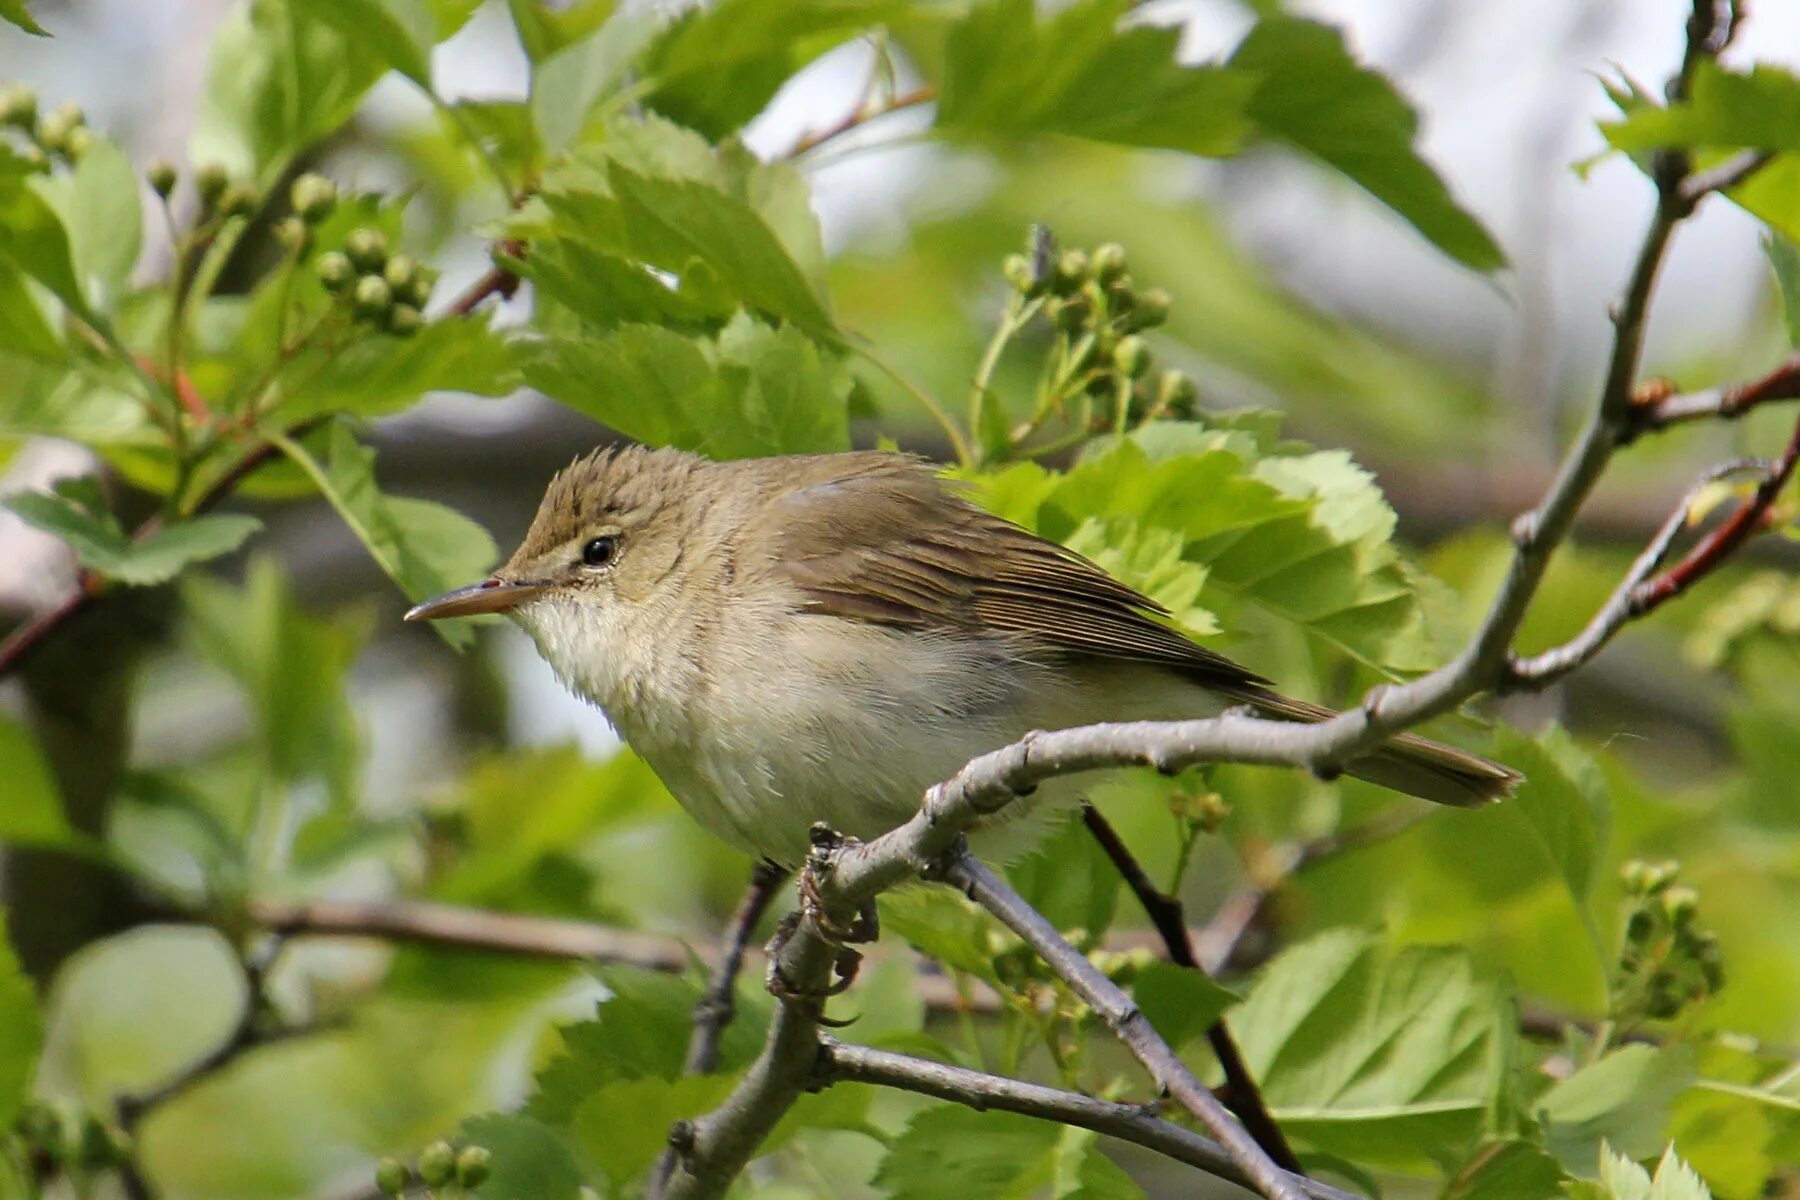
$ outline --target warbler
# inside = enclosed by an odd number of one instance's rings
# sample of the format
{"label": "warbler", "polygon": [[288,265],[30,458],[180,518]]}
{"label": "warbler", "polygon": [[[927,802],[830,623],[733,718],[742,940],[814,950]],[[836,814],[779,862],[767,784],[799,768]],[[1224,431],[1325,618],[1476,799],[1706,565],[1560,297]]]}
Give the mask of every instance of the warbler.
{"label": "warbler", "polygon": [[[1266,717],[1317,723],[1333,711],[1276,693],[1268,680],[1186,636],[1158,605],[1078,554],[977,507],[920,458],[869,451],[716,462],[679,450],[632,447],[594,451],[554,477],[520,547],[490,578],[417,605],[409,621],[503,612],[524,628],[565,686],[598,707],[698,823],[747,852],[791,867],[804,859],[813,823],[867,840],[912,816],[926,790],[980,754],[1012,743],[1028,732],[1111,721],[1191,719],[1243,705]],[[1520,778],[1512,769],[1406,733],[1348,764],[1351,775],[1434,802],[1467,807],[1501,798]],[[1053,780],[1031,804],[1052,806],[1078,797],[1075,781]]]}

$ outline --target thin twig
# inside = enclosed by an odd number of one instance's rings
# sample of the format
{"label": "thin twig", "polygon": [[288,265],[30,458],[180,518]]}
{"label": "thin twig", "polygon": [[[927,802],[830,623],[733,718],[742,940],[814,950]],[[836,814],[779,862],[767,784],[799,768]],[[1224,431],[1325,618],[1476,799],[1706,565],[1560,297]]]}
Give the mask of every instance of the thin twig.
{"label": "thin twig", "polygon": [[[1202,970],[1186,921],[1184,905],[1179,898],[1159,889],[1112,825],[1092,805],[1082,805],[1083,822],[1111,860],[1162,938],[1167,956],[1175,964],[1195,971]],[[1276,1165],[1291,1173],[1304,1174],[1296,1154],[1269,1110],[1223,1016],[1208,1027],[1207,1038],[1226,1080],[1219,1096]]]}
{"label": "thin twig", "polygon": [[1745,182],[1775,158],[1775,152],[1760,149],[1743,151],[1709,169],[1692,173],[1680,184],[1680,194],[1683,200],[1691,205],[1714,193],[1727,191]]}
{"label": "thin twig", "polygon": [[936,87],[926,85],[890,99],[884,104],[877,105],[861,104],[843,119],[824,128],[802,135],[786,153],[787,159],[800,157],[841,136],[872,121],[896,112],[934,102],[937,98]]}
{"label": "thin twig", "polygon": [[1737,419],[1761,404],[1775,401],[1800,399],[1800,355],[1794,355],[1764,375],[1742,383],[1689,394],[1672,393],[1665,385],[1636,398],[1636,426],[1643,431],[1656,431],[1684,422],[1712,419]]}
{"label": "thin twig", "polygon": [[1094,1010],[1159,1085],[1207,1128],[1258,1191],[1270,1200],[1300,1200],[1301,1190],[1294,1178],[1279,1167],[1160,1037],[1133,1001],[993,871],[964,852],[952,857],[944,869],[945,878],[1016,933]]}
{"label": "thin twig", "polygon": [[735,988],[746,953],[759,923],[790,873],[787,869],[765,860],[755,864],[745,892],[728,924],[721,954],[711,973],[707,990],[695,1008],[692,1033],[683,1070],[690,1074],[709,1074],[716,1070],[721,1037],[735,1016]]}
{"label": "thin twig", "polygon": [[[1254,1186],[1218,1143],[1159,1118],[1148,1108],[1100,1100],[1086,1095],[892,1052],[851,1045],[825,1038],[817,1067],[819,1083],[858,1082],[913,1092],[983,1110],[1012,1112],[1082,1128],[1139,1145],[1242,1186]],[[1352,1193],[1296,1175],[1291,1182],[1314,1200],[1352,1200]]]}

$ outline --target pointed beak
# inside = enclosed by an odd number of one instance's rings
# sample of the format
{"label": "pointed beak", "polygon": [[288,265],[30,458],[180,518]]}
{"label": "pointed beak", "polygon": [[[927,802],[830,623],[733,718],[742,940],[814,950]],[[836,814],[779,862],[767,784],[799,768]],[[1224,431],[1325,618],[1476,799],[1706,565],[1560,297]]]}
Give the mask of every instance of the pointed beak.
{"label": "pointed beak", "polygon": [[542,594],[548,586],[540,583],[506,581],[498,578],[490,578],[479,583],[451,591],[421,603],[407,612],[404,619],[412,622],[506,612]]}

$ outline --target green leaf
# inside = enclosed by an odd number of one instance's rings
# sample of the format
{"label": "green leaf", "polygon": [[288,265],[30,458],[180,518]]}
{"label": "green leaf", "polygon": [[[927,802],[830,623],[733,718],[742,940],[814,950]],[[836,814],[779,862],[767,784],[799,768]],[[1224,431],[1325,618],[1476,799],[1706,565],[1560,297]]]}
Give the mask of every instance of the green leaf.
{"label": "green leaf", "polygon": [[1597,763],[1560,727],[1554,725],[1534,740],[1505,727],[1500,727],[1494,748],[1499,757],[1525,774],[1525,778],[1505,807],[1523,823],[1551,862],[1574,903],[1580,921],[1604,968],[1611,960],[1589,903],[1598,859],[1610,832],[1611,806],[1607,785]]}
{"label": "green leaf", "polygon": [[1777,283],[1782,306],[1784,324],[1790,347],[1800,347],[1800,247],[1778,232],[1770,232],[1761,241]]}
{"label": "green leaf", "polygon": [[648,1076],[609,1083],[594,1089],[579,1105],[570,1119],[571,1133],[582,1149],[598,1165],[617,1188],[641,1176],[667,1147],[670,1128],[678,1120],[694,1118],[714,1108],[730,1092],[735,1080],[728,1076],[710,1075],[668,1079]]}
{"label": "green leaf", "polygon": [[27,284],[24,274],[9,260],[0,260],[0,349],[45,362],[59,364],[66,360],[67,352],[54,332]]}
{"label": "green leaf", "polygon": [[1570,1187],[1567,1194],[1574,1200],[1712,1200],[1712,1194],[1701,1179],[1677,1156],[1672,1145],[1663,1150],[1654,1178],[1635,1161],[1623,1154],[1614,1153],[1609,1146],[1602,1144],[1599,1159],[1599,1177],[1597,1182],[1577,1184]]}
{"label": "green leaf", "polygon": [[95,308],[109,308],[121,295],[140,253],[142,220],[136,172],[122,150],[108,138],[96,138],[72,173],[38,179],[37,187],[60,217],[69,239],[71,266],[84,294]]}
{"label": "green leaf", "polygon": [[1584,1175],[1590,1171],[1602,1144],[1614,1145],[1631,1158],[1647,1157],[1661,1148],[1672,1101],[1696,1079],[1695,1051],[1690,1044],[1660,1048],[1634,1043],[1614,1050],[1555,1084],[1534,1102],[1545,1129],[1545,1147],[1570,1173]]}
{"label": "green leaf", "polygon": [[1384,75],[1359,65],[1347,50],[1342,33],[1327,25],[1291,17],[1267,17],[1257,23],[1230,58],[1228,65],[1253,75],[1259,81],[1247,111],[1260,130],[1322,160],[1380,200],[1456,261],[1482,272],[1506,266],[1505,256],[1481,224],[1455,201],[1442,180],[1416,152],[1417,116]]}
{"label": "green leaf", "polygon": [[434,391],[453,391],[482,396],[504,396],[517,389],[519,380],[506,336],[492,329],[486,316],[444,318],[431,321],[412,336],[402,339],[372,334],[332,351],[324,362],[297,361],[282,377],[292,395],[279,407],[283,420],[290,424],[320,413],[343,412],[366,418],[387,415],[407,408]]}
{"label": "green leaf", "polygon": [[478,1190],[482,1200],[577,1200],[584,1182],[569,1141],[559,1132],[528,1117],[515,1114],[490,1113],[463,1121],[459,1141],[486,1147],[492,1154],[492,1172]]}
{"label": "green leaf", "polygon": [[1205,1032],[1232,1006],[1240,1002],[1240,996],[1216,982],[1204,972],[1170,963],[1154,962],[1139,969],[1132,986],[1133,998],[1153,1026],[1177,1051]]}
{"label": "green leaf", "polygon": [[949,888],[912,888],[884,894],[879,898],[880,921],[885,932],[898,937],[946,967],[968,973],[991,984],[1000,984],[994,968],[996,923],[986,913]]}
{"label": "green leaf", "polygon": [[251,0],[232,9],[218,29],[211,48],[189,156],[198,164],[216,163],[262,187],[273,185],[292,158],[347,122],[365,94],[389,67],[370,40],[336,26],[306,0]]}
{"label": "green leaf", "polygon": [[1747,74],[1729,70],[1704,57],[1696,68],[1688,102],[1664,107],[1649,105],[1637,107],[1617,121],[1601,123],[1601,131],[1614,148],[1630,151],[1646,151],[1667,147],[1757,148],[1780,151],[1800,151],[1800,78],[1785,68],[1759,63]]}
{"label": "green leaf", "polygon": [[1320,1149],[1370,1168],[1421,1170],[1443,1155],[1463,1156],[1484,1124],[1484,1116],[1510,1086],[1516,1032],[1509,988],[1478,968],[1463,947],[1386,947],[1371,933],[1341,928],[1314,937],[1281,953],[1258,979],[1245,1002],[1233,1011],[1232,1027],[1249,1068],[1283,1128]]}
{"label": "green leaf", "polygon": [[1485,1144],[1464,1163],[1446,1183],[1439,1200],[1519,1200],[1524,1197],[1552,1197],[1558,1195],[1560,1185],[1566,1177],[1559,1164],[1539,1147],[1528,1142],[1510,1141]]}
{"label": "green leaf", "polygon": [[616,6],[616,0],[578,0],[565,6],[553,6],[542,0],[506,0],[522,48],[532,63],[539,65],[539,71],[534,72],[534,89],[541,76],[542,64],[570,44],[585,38],[610,18]]}
{"label": "green leaf", "polygon": [[740,313],[714,341],[691,339],[656,325],[626,325],[597,338],[552,337],[540,340],[527,351],[522,367],[526,381],[534,387],[636,439],[653,445],[674,445],[722,458],[844,449],[847,445],[847,403],[851,381],[844,367],[793,327],[772,328]]}
{"label": "green leaf", "polygon": [[66,818],[58,788],[40,749],[30,734],[21,726],[0,717],[0,776],[6,780],[6,800],[0,807],[0,842],[15,845],[62,845],[74,840],[75,835]]}
{"label": "green leaf", "polygon": [[34,987],[22,967],[7,936],[5,911],[0,909],[0,1129],[10,1129],[29,1093],[43,1043],[43,1026]]}
{"label": "green leaf", "polygon": [[259,764],[273,779],[292,782],[324,776],[341,808],[348,807],[360,761],[356,721],[346,698],[347,676],[367,634],[366,620],[328,621],[306,615],[274,559],[260,556],[251,560],[242,587],[197,574],[183,580],[182,607],[187,619],[187,634],[199,656],[221,670],[237,685],[245,698]]}
{"label": "green leaf", "polygon": [[1036,838],[1029,853],[1005,867],[1007,879],[1028,902],[1059,929],[1066,931],[1080,930],[1097,939],[1111,926],[1121,881],[1119,872],[1084,824],[1075,814],[1062,814],[1051,833]]}
{"label": "green leaf", "polygon": [[0,258],[9,261],[25,274],[38,281],[71,310],[91,322],[97,319],[88,305],[75,270],[69,237],[62,221],[49,203],[22,177],[0,174]]}
{"label": "green leaf", "polygon": [[1047,1193],[1057,1200],[1142,1200],[1144,1193],[1129,1176],[1098,1151],[1096,1134],[1012,1113],[986,1112],[945,1104],[925,1108],[912,1117],[905,1130],[890,1144],[873,1181],[893,1200],[966,1200],[969,1196],[1016,1198]]}
{"label": "green leaf", "polygon": [[1020,136],[1059,134],[1133,146],[1172,149],[1203,155],[1229,155],[1239,150],[1253,129],[1245,110],[1258,84],[1254,74],[1218,66],[1183,66],[1177,59],[1180,30],[1139,23],[1120,27],[1132,6],[1124,0],[1080,0],[1042,19],[1031,0],[989,0],[976,6],[949,32],[937,122],[941,130],[967,136]]}
{"label": "green leaf", "polygon": [[[530,108],[542,142],[550,149],[561,149],[578,140],[600,101],[616,97],[631,80],[645,48],[663,28],[662,18],[657,13],[630,11],[614,13],[595,30],[561,43],[545,40],[546,50],[532,56],[540,62],[532,77]],[[541,0],[510,0],[516,18],[521,8],[535,7]],[[519,21],[520,36],[530,54],[526,22]],[[611,2],[589,8],[611,10]],[[573,9],[557,16],[566,17],[581,10]]]}
{"label": "green leaf", "polygon": [[188,565],[234,552],[262,524],[258,519],[240,515],[207,515],[161,526],[144,538],[128,538],[110,514],[84,505],[67,496],[38,493],[22,493],[7,498],[3,504],[28,523],[64,539],[83,566],[113,580],[131,586],[151,586],[167,582]]}
{"label": "green leaf", "polygon": [[310,7],[318,16],[375,53],[384,65],[399,72],[429,91],[431,87],[430,51],[437,38],[437,20],[430,7],[421,0],[311,0]]}
{"label": "green leaf", "polygon": [[[358,442],[345,423],[338,422],[331,427],[328,462],[322,469],[304,448],[290,442],[283,447],[308,474],[376,561],[408,598],[417,601],[470,582],[492,565],[498,552],[491,537],[483,528],[445,506],[421,500],[390,497],[379,491],[374,474],[374,452]],[[474,635],[465,623],[436,622],[433,626],[453,646],[467,645]]]}
{"label": "green leaf", "polygon": [[49,33],[31,17],[24,0],[0,0],[0,18],[33,35],[48,37]]}

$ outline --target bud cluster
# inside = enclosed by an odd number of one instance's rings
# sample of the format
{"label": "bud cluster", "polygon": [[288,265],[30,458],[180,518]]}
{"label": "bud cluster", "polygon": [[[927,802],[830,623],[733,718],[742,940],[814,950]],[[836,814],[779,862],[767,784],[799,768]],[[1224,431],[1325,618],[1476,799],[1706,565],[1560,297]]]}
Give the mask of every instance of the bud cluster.
{"label": "bud cluster", "polygon": [[364,227],[351,231],[342,249],[320,255],[314,267],[321,284],[347,308],[355,321],[397,336],[411,336],[423,326],[422,309],[428,300],[438,273],[405,253],[390,254],[385,234],[378,230]]}
{"label": "bud cluster", "polygon": [[375,1168],[375,1184],[382,1194],[401,1197],[421,1186],[426,1197],[448,1197],[465,1195],[476,1190],[491,1176],[492,1154],[485,1146],[470,1144],[458,1150],[444,1140],[427,1145],[420,1153],[414,1168],[395,1158],[383,1158]]}
{"label": "bud cluster", "polygon": [[53,163],[59,161],[71,167],[78,163],[92,145],[93,135],[79,106],[66,102],[47,113],[40,114],[38,97],[33,89],[21,84],[12,84],[0,88],[0,128],[13,130],[17,138],[16,152],[37,170],[48,171]]}
{"label": "bud cluster", "polygon": [[1672,860],[1656,863],[1634,860],[1623,865],[1620,877],[1626,893],[1624,934],[1616,968],[1616,988],[1622,1017],[1668,1020],[1720,990],[1724,982],[1722,954],[1717,936],[1697,924],[1698,895],[1693,888],[1678,884],[1679,864]]}
{"label": "bud cluster", "polygon": [[[1165,323],[1171,307],[1171,296],[1161,288],[1138,289],[1130,273],[1127,253],[1118,243],[1105,243],[1088,252],[1077,248],[1039,257],[1038,265],[1021,253],[1008,256],[1001,265],[1004,276],[1023,299],[1041,301],[1042,311],[1062,343],[1064,372],[1090,396],[1125,400],[1129,422],[1192,417],[1198,392],[1192,379],[1178,369],[1155,370],[1154,357],[1142,334]],[[1095,419],[1097,428],[1116,427],[1120,413]]]}

